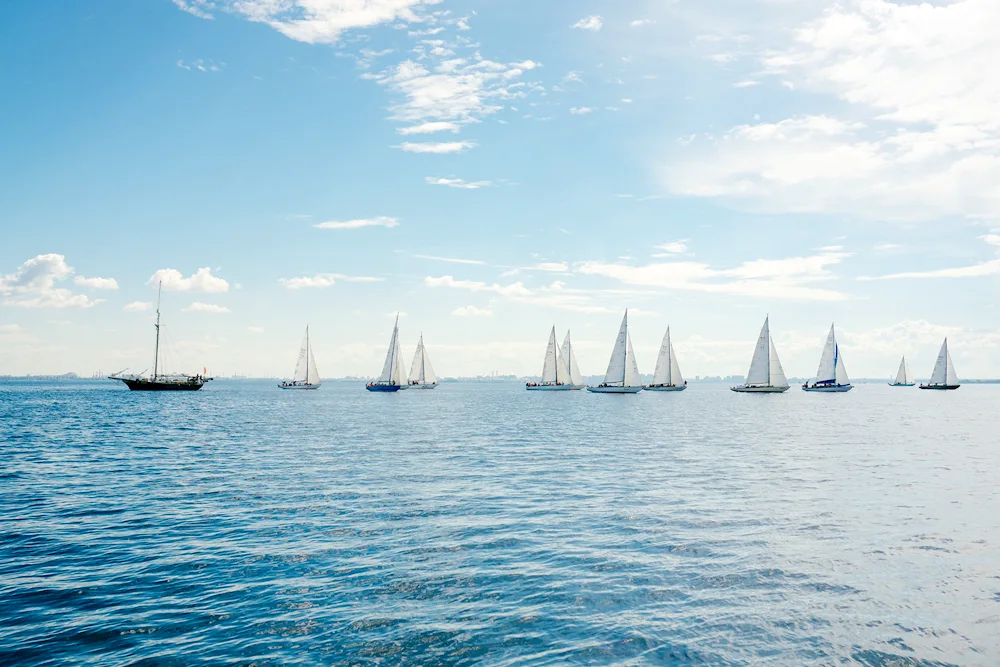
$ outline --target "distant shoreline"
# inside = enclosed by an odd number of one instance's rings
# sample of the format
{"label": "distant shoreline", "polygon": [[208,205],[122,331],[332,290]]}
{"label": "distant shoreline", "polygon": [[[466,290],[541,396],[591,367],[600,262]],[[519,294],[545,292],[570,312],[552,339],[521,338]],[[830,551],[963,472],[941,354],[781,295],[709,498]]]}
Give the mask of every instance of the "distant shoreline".
{"label": "distant shoreline", "polygon": [[[75,382],[88,382],[106,380],[104,376],[85,377],[72,373],[56,375],[0,375],[0,382],[22,381]],[[439,378],[440,384],[521,384],[531,381],[538,381],[537,377],[527,376],[519,378],[510,376],[500,377],[481,377]],[[725,378],[688,379],[688,384],[740,384],[743,380],[734,376]],[[215,381],[230,382],[247,382],[280,381],[279,377],[241,377],[216,377]],[[358,377],[341,377],[339,378],[321,378],[323,383],[366,383],[372,378]],[[888,378],[853,378],[852,384],[888,384],[892,380]],[[963,379],[960,384],[976,385],[974,384],[989,385],[1000,384],[1000,379]],[[604,377],[584,377],[585,383],[595,385],[602,381]],[[791,385],[804,383],[808,378],[794,378],[787,378]],[[644,382],[652,381],[644,377]]]}

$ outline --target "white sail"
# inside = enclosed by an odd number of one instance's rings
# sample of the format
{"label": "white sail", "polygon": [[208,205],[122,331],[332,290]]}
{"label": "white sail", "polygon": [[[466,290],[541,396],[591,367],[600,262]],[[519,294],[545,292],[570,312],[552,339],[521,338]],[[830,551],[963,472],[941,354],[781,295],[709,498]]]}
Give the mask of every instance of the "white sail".
{"label": "white sail", "polygon": [[910,384],[909,376],[910,377],[906,364],[905,355],[901,360],[894,383],[902,385],[902,384]]}
{"label": "white sail", "polygon": [[818,369],[815,378],[815,382],[819,383],[824,382],[833,382],[836,378],[836,344],[834,327],[832,324],[821,356]]}
{"label": "white sail", "polygon": [[834,380],[836,385],[845,386],[850,385],[850,381],[846,371],[842,355],[839,350],[839,344],[835,348],[835,356],[836,360],[835,365],[835,373]]}
{"label": "white sail", "polygon": [[388,384],[392,384],[396,376],[394,372],[398,366],[398,358],[397,360],[399,346],[398,341],[398,316],[397,316],[383,368],[378,380],[379,383]]}
{"label": "white sail", "polygon": [[321,381],[314,357],[312,352],[312,348],[310,346],[308,353],[308,374],[306,380],[309,383],[315,385],[320,385]]}
{"label": "white sail", "polygon": [[411,368],[409,376],[410,380],[422,384],[436,384],[436,377],[423,342],[422,334],[421,334]]}
{"label": "white sail", "polygon": [[745,382],[746,386],[765,386],[771,384],[770,357],[778,358],[770,341],[769,328],[769,318],[766,318],[759,336]]}
{"label": "white sail", "polygon": [[406,372],[400,346],[398,334],[395,337],[395,345],[394,366],[392,376],[393,380],[393,384],[397,384],[402,387],[408,386],[409,380]]}
{"label": "white sail", "polygon": [[684,383],[672,345],[669,326],[668,327],[660,348],[652,381],[653,386],[664,385],[672,386],[681,385]]}
{"label": "white sail", "polygon": [[773,341],[768,335],[768,345],[769,349],[768,356],[768,382],[771,387],[783,387],[787,388],[789,385],[776,351]]}
{"label": "white sail", "polygon": [[569,331],[568,330],[562,345],[561,352],[563,358],[566,362],[571,384],[575,386],[583,386],[583,380],[572,345]]}
{"label": "white sail", "polygon": [[610,385],[617,384],[623,386],[626,376],[627,339],[628,341],[627,328],[627,310],[621,324],[620,329],[611,356],[605,377],[605,384]]}
{"label": "white sail", "polygon": [[959,383],[950,355],[948,348],[947,338],[945,338],[938,355],[932,375],[928,384],[931,386],[957,386]]}
{"label": "white sail", "polygon": [[309,354],[308,327],[306,333],[303,338],[292,379],[295,382],[303,382],[307,381],[310,369]]}
{"label": "white sail", "polygon": [[626,371],[623,386],[630,387],[640,387],[644,385],[637,365],[637,361],[632,346],[630,337],[626,332],[627,350],[625,363]]}
{"label": "white sail", "polygon": [[560,380],[559,365],[559,358],[556,340],[555,327],[553,326],[551,330],[545,354],[542,377],[542,384],[553,384]]}

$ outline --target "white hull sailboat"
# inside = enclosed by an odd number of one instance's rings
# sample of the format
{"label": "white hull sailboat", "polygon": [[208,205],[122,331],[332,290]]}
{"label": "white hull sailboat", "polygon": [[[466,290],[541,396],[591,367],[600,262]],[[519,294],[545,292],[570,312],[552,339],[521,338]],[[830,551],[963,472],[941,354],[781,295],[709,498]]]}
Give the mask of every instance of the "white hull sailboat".
{"label": "white hull sailboat", "polygon": [[731,388],[733,392],[748,393],[781,393],[786,391],[790,388],[779,359],[769,331],[769,317],[767,317],[760,333],[755,349],[750,368],[747,374],[745,384]]}
{"label": "white hull sailboat", "polygon": [[398,315],[397,315],[391,339],[382,371],[378,378],[366,385],[366,390],[374,392],[396,392],[405,387],[407,381],[404,374],[402,357],[400,351],[400,347],[398,331]]}
{"label": "white hull sailboat", "polygon": [[283,382],[278,386],[284,390],[315,390],[320,387],[321,382],[310,344],[309,329],[307,325],[305,336],[299,354],[292,380]]}
{"label": "white hull sailboat", "polygon": [[902,359],[894,381],[889,383],[890,386],[901,387],[910,387],[915,386],[910,373],[904,356]]}
{"label": "white hull sailboat", "polygon": [[921,384],[919,389],[936,390],[954,390],[959,388],[960,384],[949,353],[947,337],[945,338],[941,347],[930,379],[927,384]]}
{"label": "white hull sailboat", "polygon": [[594,393],[633,394],[642,391],[643,387],[641,376],[638,369],[628,330],[627,310],[626,309],[609,363],[604,382],[595,387],[588,387],[588,391]]}
{"label": "white hull sailboat", "polygon": [[660,349],[655,368],[652,383],[643,389],[650,391],[666,391],[671,392],[682,391],[687,388],[687,383],[682,377],[677,359],[672,346],[669,327],[668,327]]}
{"label": "white hull sailboat", "polygon": [[561,353],[569,371],[570,385],[570,389],[575,390],[581,390],[586,387],[576,359],[575,352],[571,341],[570,332],[568,329],[561,348]]}
{"label": "white hull sailboat", "polygon": [[419,339],[417,348],[410,371],[408,386],[414,389],[432,389],[436,388],[438,384],[437,379],[425,347],[423,342],[422,333]]}
{"label": "white hull sailboat", "polygon": [[832,324],[825,344],[815,379],[802,385],[802,390],[810,392],[833,393],[841,393],[849,391],[853,388],[848,377],[835,335],[835,328]]}
{"label": "white hull sailboat", "polygon": [[540,382],[530,382],[526,384],[526,389],[530,391],[566,391],[574,389],[565,360],[557,346],[554,325],[551,330],[544,360],[542,377]]}

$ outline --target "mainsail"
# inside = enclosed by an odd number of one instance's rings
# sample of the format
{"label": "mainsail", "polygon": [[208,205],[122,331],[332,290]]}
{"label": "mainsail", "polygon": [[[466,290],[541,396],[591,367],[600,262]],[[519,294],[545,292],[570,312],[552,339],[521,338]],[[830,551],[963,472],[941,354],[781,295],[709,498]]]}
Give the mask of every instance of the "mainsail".
{"label": "mainsail", "polygon": [[905,355],[901,360],[895,379],[894,384],[903,385],[910,383],[910,375],[906,364]]}
{"label": "mainsail", "polygon": [[959,383],[949,352],[947,338],[945,338],[938,355],[932,375],[928,384],[931,386],[957,386]]}
{"label": "mainsail", "polygon": [[849,385],[850,384],[835,336],[835,328],[832,324],[825,344],[814,383],[818,384]]}
{"label": "mainsail", "polygon": [[567,332],[561,348],[561,354],[567,365],[571,384],[575,386],[583,386],[583,380],[572,345],[569,330]]}
{"label": "mainsail", "polygon": [[652,384],[654,386],[666,385],[667,386],[676,386],[683,385],[684,381],[681,375],[678,362],[672,346],[669,327],[668,327],[659,352],[653,377]]}
{"label": "mainsail", "polygon": [[604,384],[610,386],[637,387],[642,386],[642,382],[637,365],[628,330],[627,315],[626,311],[621,324],[620,330],[613,349],[606,374]]}
{"label": "mainsail", "polygon": [[542,379],[542,384],[565,384],[570,383],[569,372],[564,358],[560,353],[556,340],[555,327],[553,326],[551,330],[549,339],[546,350],[543,368]]}
{"label": "mainsail", "polygon": [[436,384],[436,376],[425,348],[421,334],[411,368],[409,376],[411,381],[421,384]]}
{"label": "mainsail", "polygon": [[769,331],[769,316],[765,321],[760,333],[745,383],[745,387],[789,387]]}
{"label": "mainsail", "polygon": [[401,385],[401,368],[400,353],[398,335],[398,314],[397,316],[383,368],[377,382],[381,384],[392,384]]}
{"label": "mainsail", "polygon": [[293,378],[293,382],[317,385],[321,384],[320,378],[310,344],[309,331],[307,326],[298,357]]}

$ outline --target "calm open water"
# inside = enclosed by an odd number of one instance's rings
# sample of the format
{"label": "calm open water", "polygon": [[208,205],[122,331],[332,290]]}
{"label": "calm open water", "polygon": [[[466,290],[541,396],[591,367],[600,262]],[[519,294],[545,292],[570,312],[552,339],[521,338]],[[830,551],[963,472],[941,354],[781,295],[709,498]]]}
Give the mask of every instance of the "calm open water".
{"label": "calm open water", "polygon": [[684,393],[623,396],[527,392],[515,384],[455,384],[392,395],[369,395],[360,384],[327,383],[319,392],[281,392],[269,382],[215,382],[199,393],[132,393],[110,382],[0,383],[0,665],[368,664],[467,665],[588,664],[999,665],[1000,646],[1000,386],[972,386],[941,393],[863,384],[848,394],[736,395],[721,385],[695,384]]}

